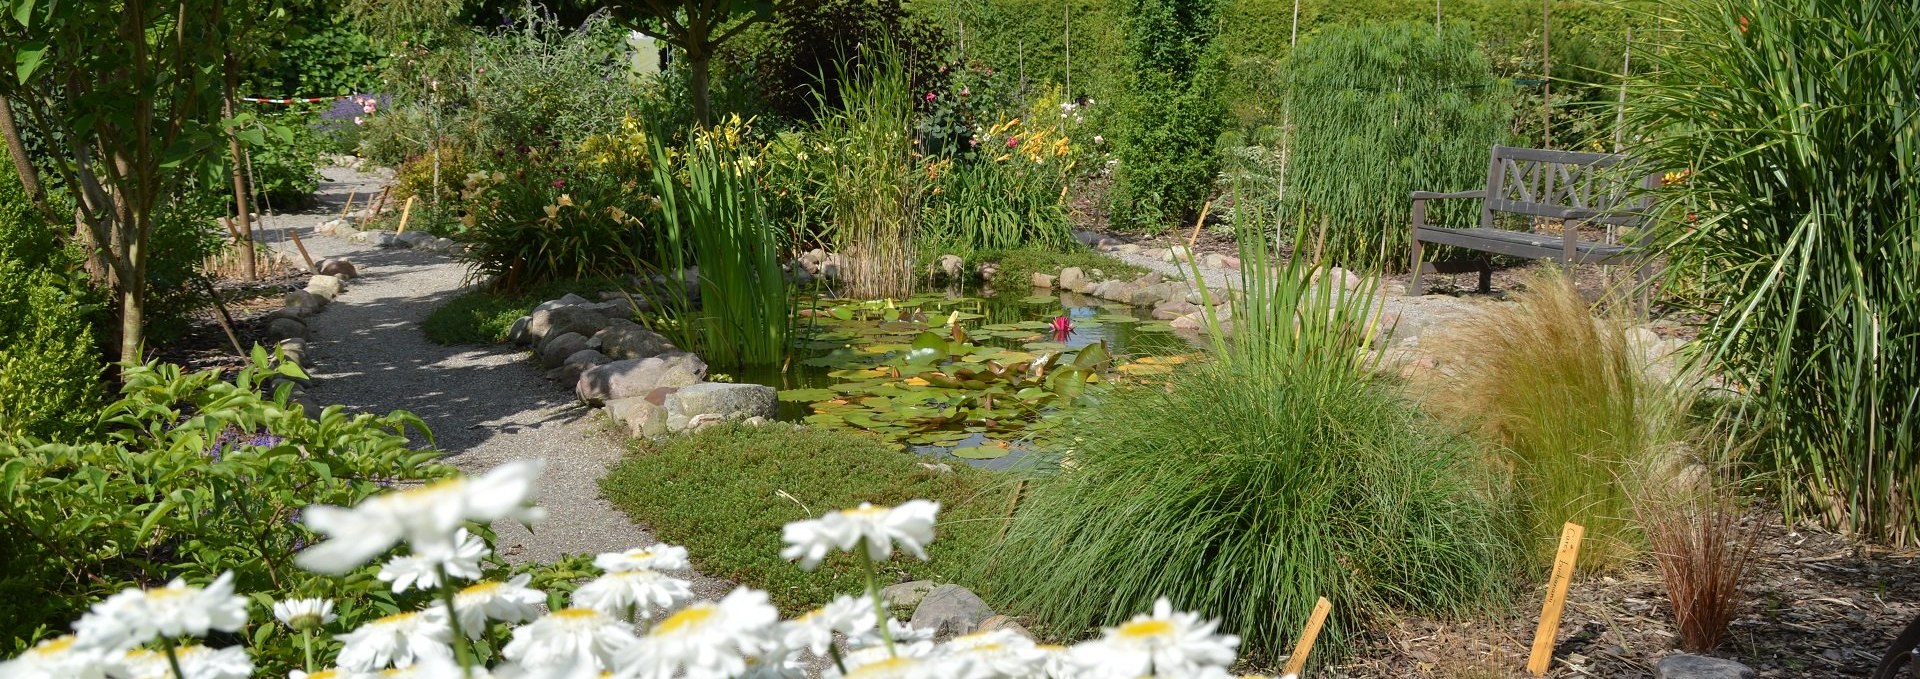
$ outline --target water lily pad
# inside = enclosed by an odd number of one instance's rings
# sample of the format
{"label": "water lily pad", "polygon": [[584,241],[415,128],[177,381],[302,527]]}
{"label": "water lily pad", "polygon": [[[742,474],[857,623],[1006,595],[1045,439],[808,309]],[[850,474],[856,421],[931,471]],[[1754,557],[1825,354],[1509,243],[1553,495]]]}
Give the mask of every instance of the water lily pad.
{"label": "water lily pad", "polygon": [[780,390],[777,394],[778,400],[785,402],[809,402],[825,400],[837,397],[839,393],[831,389],[819,388],[794,389]]}
{"label": "water lily pad", "polygon": [[1003,444],[997,445],[990,445],[957,447],[950,452],[955,456],[964,459],[982,460],[995,459],[1004,457],[1012,452],[1010,448]]}

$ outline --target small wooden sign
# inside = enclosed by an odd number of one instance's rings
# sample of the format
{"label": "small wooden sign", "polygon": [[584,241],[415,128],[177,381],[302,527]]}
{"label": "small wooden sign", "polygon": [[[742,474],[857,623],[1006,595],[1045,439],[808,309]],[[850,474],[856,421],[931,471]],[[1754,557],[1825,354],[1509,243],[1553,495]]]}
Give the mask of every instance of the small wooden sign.
{"label": "small wooden sign", "polygon": [[410,196],[407,200],[403,207],[403,212],[398,226],[395,234],[404,233],[406,229],[410,215],[411,209],[414,206],[417,196]]}
{"label": "small wooden sign", "polygon": [[1540,621],[1532,647],[1527,669],[1533,676],[1544,676],[1548,670],[1567,595],[1584,534],[1584,527],[1568,521],[1564,526],[1554,560],[1554,564]]}
{"label": "small wooden sign", "polygon": [[1331,610],[1331,602],[1324,597],[1319,597],[1285,667],[1284,676],[1297,676],[1305,670],[1307,660]]}

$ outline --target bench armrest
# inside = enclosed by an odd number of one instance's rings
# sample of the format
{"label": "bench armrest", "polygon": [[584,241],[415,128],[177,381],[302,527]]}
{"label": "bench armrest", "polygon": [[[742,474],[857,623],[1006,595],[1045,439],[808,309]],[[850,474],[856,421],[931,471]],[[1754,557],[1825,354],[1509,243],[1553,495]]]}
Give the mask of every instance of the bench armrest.
{"label": "bench armrest", "polygon": [[1485,198],[1485,191],[1481,190],[1444,193],[1436,192],[1417,191],[1411,193],[1411,199],[1416,201],[1423,200],[1472,198]]}

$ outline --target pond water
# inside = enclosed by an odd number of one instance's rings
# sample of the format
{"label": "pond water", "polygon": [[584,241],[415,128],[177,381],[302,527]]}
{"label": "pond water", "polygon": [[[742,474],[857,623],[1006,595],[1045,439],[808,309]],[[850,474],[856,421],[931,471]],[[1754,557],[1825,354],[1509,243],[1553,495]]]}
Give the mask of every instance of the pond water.
{"label": "pond water", "polygon": [[786,367],[730,373],[734,381],[765,384],[779,389],[780,419],[875,433],[901,449],[944,461],[1003,470],[1058,449],[1052,437],[1064,411],[1083,404],[1117,381],[1159,379],[1196,355],[1196,346],[1145,310],[1071,293],[1040,294],[967,295],[960,291],[923,294],[904,300],[803,299],[796,303],[794,347]]}

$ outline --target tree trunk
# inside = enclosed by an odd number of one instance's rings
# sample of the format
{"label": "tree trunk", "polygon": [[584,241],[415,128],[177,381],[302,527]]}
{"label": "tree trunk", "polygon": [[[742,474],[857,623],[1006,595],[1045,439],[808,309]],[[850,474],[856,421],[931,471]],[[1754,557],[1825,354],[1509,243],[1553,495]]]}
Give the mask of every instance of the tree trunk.
{"label": "tree trunk", "polygon": [[[242,169],[242,152],[237,130],[228,132],[232,172],[232,187],[237,216],[237,234],[241,257],[241,277],[247,281],[257,280],[256,257],[249,212],[248,189]],[[235,100],[237,85],[237,60],[229,53],[225,61],[225,72],[223,114],[228,120],[235,116]]]}
{"label": "tree trunk", "polygon": [[15,169],[25,192],[40,211],[44,214],[49,212],[45,194],[36,170],[27,154],[8,98],[0,95],[0,137],[3,137]]}
{"label": "tree trunk", "polygon": [[697,125],[704,128],[711,125],[710,91],[710,80],[711,54],[705,50],[686,50],[686,56],[689,68],[691,97]]}

